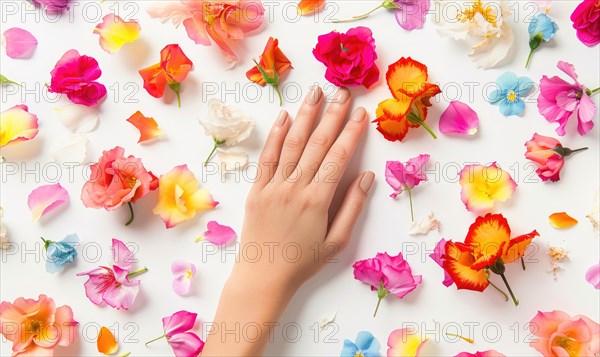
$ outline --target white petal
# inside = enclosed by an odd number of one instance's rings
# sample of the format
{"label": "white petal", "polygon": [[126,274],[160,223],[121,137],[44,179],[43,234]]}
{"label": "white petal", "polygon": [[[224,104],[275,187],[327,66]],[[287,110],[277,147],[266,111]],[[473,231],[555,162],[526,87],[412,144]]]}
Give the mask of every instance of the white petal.
{"label": "white petal", "polygon": [[226,171],[231,171],[244,168],[248,164],[249,160],[248,154],[242,151],[232,150],[226,150],[218,149],[216,153],[218,158],[221,163],[221,167]]}
{"label": "white petal", "polygon": [[418,222],[414,222],[408,234],[413,236],[418,235],[425,235],[432,230],[436,229],[439,233],[441,221],[435,216],[432,211],[429,216]]}
{"label": "white petal", "polygon": [[205,130],[205,134],[214,138],[219,141],[224,142],[224,144],[230,146],[235,145],[240,142],[247,139],[250,135],[254,127],[254,121],[245,115],[241,110],[227,106],[222,102],[214,98],[208,101],[208,110],[207,119],[199,121]]}
{"label": "white petal", "polygon": [[87,133],[92,131],[98,126],[99,116],[96,108],[80,105],[72,104],[61,107],[53,108],[53,109],[61,122],[65,127],[75,133]]}
{"label": "white petal", "polygon": [[586,216],[590,221],[593,227],[596,234],[600,234],[600,187],[596,193],[592,207],[591,213]]}
{"label": "white petal", "polygon": [[471,59],[478,68],[487,69],[494,67],[496,65],[507,56],[514,42],[514,36],[512,30],[508,24],[503,23],[501,27],[501,31],[496,34],[496,36],[487,37],[479,43],[473,46],[470,55]]}
{"label": "white petal", "polygon": [[75,134],[60,141],[58,145],[51,150],[51,154],[55,161],[62,164],[67,163],[76,163],[78,166],[86,161],[87,145],[89,141],[86,137],[80,134]]}
{"label": "white petal", "polygon": [[337,316],[337,312],[334,312],[336,313],[330,314],[322,315],[318,322],[320,330],[322,331],[329,325],[335,322],[335,320]]}

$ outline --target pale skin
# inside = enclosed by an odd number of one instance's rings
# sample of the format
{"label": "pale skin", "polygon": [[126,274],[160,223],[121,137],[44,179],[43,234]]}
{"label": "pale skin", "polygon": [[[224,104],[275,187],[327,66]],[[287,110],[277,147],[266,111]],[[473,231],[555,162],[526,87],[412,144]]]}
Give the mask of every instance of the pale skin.
{"label": "pale skin", "polygon": [[[346,120],[351,105],[350,92],[341,87],[323,112],[324,96],[319,86],[313,86],[304,100],[294,120],[284,110],[279,114],[269,134],[259,160],[260,173],[247,198],[245,218],[240,241],[240,251],[248,252],[247,256],[240,256],[223,290],[214,320],[213,329],[208,335],[202,356],[262,356],[269,341],[269,334],[297,290],[348,245],[355,224],[362,210],[375,177],[372,172],[361,172],[348,188],[337,212],[330,215],[330,207],[340,181],[368,124],[367,112],[361,107],[354,110]],[[240,326],[253,326],[245,336],[231,331],[240,330]]]}

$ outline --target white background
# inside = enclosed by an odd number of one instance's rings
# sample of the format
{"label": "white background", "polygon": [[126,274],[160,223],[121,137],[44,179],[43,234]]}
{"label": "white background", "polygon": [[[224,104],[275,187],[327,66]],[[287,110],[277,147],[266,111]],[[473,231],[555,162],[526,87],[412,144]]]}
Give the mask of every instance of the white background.
{"label": "white background", "polygon": [[[294,67],[283,80],[289,87],[284,108],[294,114],[300,103],[297,98],[314,82],[324,85],[329,98],[334,88],[324,80],[325,67],[310,54],[318,35],[359,25],[371,27],[376,41],[381,79],[371,90],[353,88],[354,107],[365,106],[373,119],[376,104],[390,96],[384,75],[388,65],[407,55],[428,65],[430,80],[439,84],[444,92],[435,99],[427,121],[437,132],[437,120],[450,99],[458,99],[470,104],[480,116],[480,133],[472,139],[442,136],[434,141],[423,129],[412,130],[403,143],[386,141],[371,123],[346,177],[345,184],[362,170],[372,170],[378,175],[374,190],[354,233],[350,248],[297,294],[275,330],[275,341],[268,349],[269,355],[338,355],[344,338],[354,339],[359,330],[369,330],[381,341],[384,356],[387,337],[392,330],[411,325],[430,337],[424,355],[452,355],[459,352],[494,349],[512,356],[537,355],[527,344],[529,336],[526,323],[538,312],[558,309],[599,320],[598,292],[583,279],[588,268],[599,261],[599,243],[586,216],[590,210],[599,179],[598,126],[583,138],[578,135],[573,117],[561,142],[572,148],[587,146],[591,149],[568,159],[558,183],[541,183],[524,157],[524,144],[534,132],[555,137],[554,126],[541,117],[535,105],[536,92],[528,101],[523,117],[504,117],[484,99],[482,88],[508,69],[530,77],[538,84],[542,74],[565,76],[555,67],[558,59],[574,63],[582,81],[593,89],[599,85],[599,47],[587,48],[576,39],[569,17],[577,2],[556,2],[551,13],[561,27],[555,39],[536,53],[528,70],[522,68],[528,53],[527,17],[531,14],[531,4],[514,4],[518,19],[511,21],[516,43],[507,59],[496,70],[476,70],[467,56],[467,49],[450,39],[440,37],[429,19],[422,30],[408,32],[398,27],[392,14],[381,10],[363,22],[336,25],[323,18],[343,18],[369,11],[377,2],[331,2],[319,17],[296,18],[293,3],[268,2],[265,23],[234,48],[240,57],[239,65],[229,72],[216,47],[196,46],[181,29],[149,18],[145,10],[150,2],[79,2],[57,22],[39,11],[28,11],[24,0],[11,3],[23,9],[16,15],[2,2],[3,29],[18,25],[31,31],[40,41],[34,56],[28,60],[13,60],[2,53],[2,73],[31,89],[50,81],[49,72],[65,51],[74,48],[97,59],[103,72],[100,80],[109,89],[97,130],[89,134],[88,160],[94,163],[103,151],[118,145],[142,160],[147,168],[158,175],[186,162],[221,204],[216,209],[168,231],[151,210],[158,200],[154,191],[135,205],[136,221],[129,227],[122,226],[129,216],[126,207],[112,213],[85,208],[79,198],[84,179],[81,167],[72,180],[64,169],[58,180],[70,193],[69,204],[33,224],[26,203],[29,191],[57,177],[54,168],[32,170],[51,162],[50,149],[69,134],[50,109],[63,104],[41,90],[29,94],[6,87],[2,89],[2,110],[23,102],[39,117],[40,133],[34,140],[3,151],[7,161],[25,165],[16,174],[2,176],[1,202],[10,238],[20,247],[16,255],[1,254],[1,300],[11,301],[20,296],[35,298],[42,293],[72,307],[80,326],[80,340],[68,349],[57,349],[57,355],[97,356],[95,340],[98,327],[102,325],[115,329],[122,344],[121,353],[132,351],[132,356],[159,356],[172,354],[164,340],[145,347],[143,342],[162,334],[161,318],[181,309],[198,312],[203,323],[212,320],[221,291],[234,260],[233,247],[215,252],[210,245],[193,243],[213,218],[240,231],[245,198],[250,186],[247,178],[231,176],[223,182],[219,174],[201,174],[201,163],[213,144],[196,121],[206,115],[206,101],[213,96],[246,110],[256,121],[256,131],[244,145],[255,161],[269,129],[279,109],[269,88],[258,88],[246,80],[244,72],[252,66],[251,58],[260,54],[269,36],[275,36]],[[512,200],[496,208],[507,217],[515,236],[536,229],[542,234],[528,254],[528,268],[524,273],[518,263],[508,267],[507,276],[521,303],[517,308],[490,288],[482,294],[442,286],[443,270],[427,257],[440,237],[462,241],[475,216],[464,209],[455,173],[467,162],[495,162],[512,173],[519,186]],[[107,262],[110,242],[113,236],[136,246],[140,266],[148,266],[149,272],[141,276],[141,291],[130,312],[95,306],[84,296],[84,278],[74,274]],[[383,251],[393,254],[403,251],[415,274],[423,274],[423,284],[402,301],[390,296],[382,304],[378,317],[372,318],[377,296],[365,285],[353,279],[351,263]],[[414,191],[416,216],[419,220],[432,210],[442,219],[442,231],[423,237],[409,237],[408,199],[403,194],[394,202],[383,176],[386,159],[404,161],[421,153],[431,153],[429,181]],[[170,92],[163,101],[149,96],[143,89],[137,70],[157,62],[161,48],[170,43],[178,43],[196,66],[182,87],[182,109],[178,109]],[[114,55],[105,54],[92,31],[103,15],[117,11],[121,17],[138,19],[142,27],[141,38]],[[39,237],[57,240],[76,232],[87,247],[75,264],[56,276],[45,272]],[[191,297],[178,297],[171,289],[170,263],[177,258],[194,262],[198,269]],[[167,137],[144,145],[137,144],[139,132],[125,120],[137,110],[155,118]],[[556,282],[552,277],[547,252],[549,244],[567,248],[570,256]],[[556,230],[548,224],[549,213],[566,211],[581,222],[569,230]],[[336,326],[317,334],[315,324],[322,315],[337,312]],[[475,339],[475,346],[446,336],[444,332],[457,332]],[[288,323],[287,339],[295,339],[296,327],[301,328],[301,338],[293,344],[282,337]],[[1,346],[2,355],[9,355],[10,347],[6,341]],[[104,249],[95,263],[96,247]],[[470,97],[468,83],[476,87]],[[25,168],[35,171],[25,176]]]}

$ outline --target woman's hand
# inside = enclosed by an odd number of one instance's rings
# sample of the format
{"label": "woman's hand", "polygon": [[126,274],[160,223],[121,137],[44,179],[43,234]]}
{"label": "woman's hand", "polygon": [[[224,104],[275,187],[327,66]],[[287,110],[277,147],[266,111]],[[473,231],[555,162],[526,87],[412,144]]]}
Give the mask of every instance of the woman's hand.
{"label": "woman's hand", "polygon": [[[269,338],[268,326],[276,321],[297,289],[346,246],[374,179],[372,171],[360,174],[348,189],[338,211],[330,221],[329,208],[339,183],[368,124],[365,108],[358,108],[345,121],[350,105],[350,93],[346,88],[340,88],[322,115],[323,94],[319,86],[314,86],[305,99],[293,123],[287,112],[282,111],[272,127],[260,158],[257,178],[247,199],[245,218],[240,244],[239,256],[221,297],[214,324],[203,355],[253,355],[261,354]],[[244,324],[266,326],[257,340],[242,335],[236,340],[232,334],[219,333],[232,330],[237,323],[242,334]]]}

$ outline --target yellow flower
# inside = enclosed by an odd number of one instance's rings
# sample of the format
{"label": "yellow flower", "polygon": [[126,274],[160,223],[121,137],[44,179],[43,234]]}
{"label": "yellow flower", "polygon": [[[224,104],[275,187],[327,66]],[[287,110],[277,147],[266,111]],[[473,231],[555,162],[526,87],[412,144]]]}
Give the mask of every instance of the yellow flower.
{"label": "yellow flower", "polygon": [[468,165],[463,168],[459,174],[461,188],[461,198],[467,209],[472,212],[479,214],[491,211],[496,200],[503,202],[511,198],[516,189],[517,185],[508,172],[504,171],[494,163],[490,166],[476,165]]}
{"label": "yellow flower", "polygon": [[32,139],[38,134],[38,121],[37,116],[28,112],[28,107],[25,105],[17,105],[0,113],[0,147],[1,147]]}
{"label": "yellow flower", "polygon": [[153,210],[154,214],[159,215],[164,222],[167,228],[171,228],[194,217],[197,212],[212,209],[218,204],[206,188],[200,188],[197,180],[192,172],[188,169],[187,165],[179,165],[159,178],[159,201],[157,205]]}
{"label": "yellow flower", "polygon": [[105,16],[102,23],[98,24],[92,33],[100,35],[100,46],[107,52],[112,54],[118,52],[123,45],[135,41],[139,36],[141,28],[138,22],[134,20],[126,21],[112,13]]}

